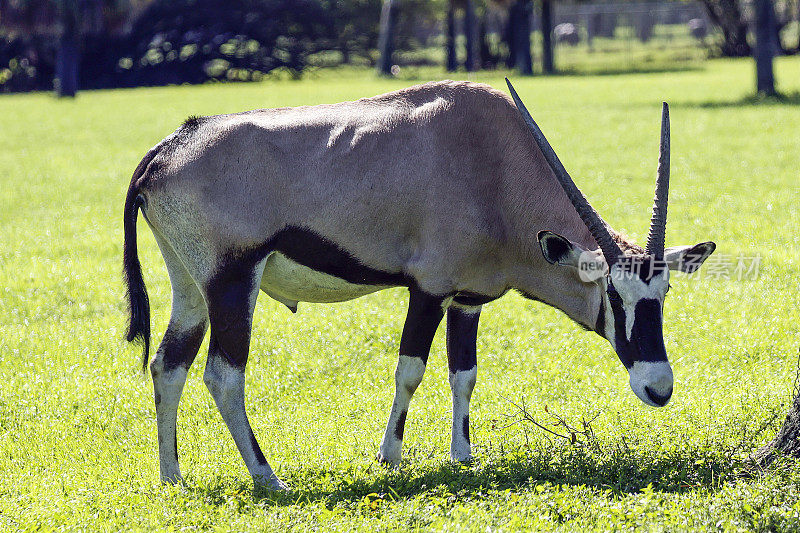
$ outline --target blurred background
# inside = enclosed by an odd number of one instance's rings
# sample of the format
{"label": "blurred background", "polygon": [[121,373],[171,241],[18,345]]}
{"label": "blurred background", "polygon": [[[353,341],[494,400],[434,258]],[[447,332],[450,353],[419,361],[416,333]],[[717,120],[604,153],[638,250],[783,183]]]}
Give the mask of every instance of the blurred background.
{"label": "blurred background", "polygon": [[521,75],[644,72],[691,69],[708,58],[753,56],[758,66],[757,91],[773,95],[772,57],[783,54],[796,54],[800,46],[800,0],[605,1],[499,0],[0,0],[0,92],[54,90],[62,96],[72,96],[80,89],[255,81],[270,77],[297,78],[322,68],[374,69],[384,76],[414,76],[429,68],[463,71],[514,69]]}

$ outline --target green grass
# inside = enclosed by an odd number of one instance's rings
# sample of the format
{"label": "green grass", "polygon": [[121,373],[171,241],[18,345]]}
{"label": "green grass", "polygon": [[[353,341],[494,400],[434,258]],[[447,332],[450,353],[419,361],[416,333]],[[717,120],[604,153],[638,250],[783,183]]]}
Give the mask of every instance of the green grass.
{"label": "green grass", "polygon": [[[10,530],[234,529],[407,530],[797,530],[800,526],[800,472],[790,463],[747,479],[740,476],[742,459],[775,432],[790,397],[800,336],[800,236],[798,161],[800,109],[795,98],[783,103],[747,99],[755,79],[751,61],[711,61],[700,70],[676,73],[515,79],[516,86],[586,195],[613,225],[641,241],[647,228],[656,161],[660,101],[672,103],[673,162],[668,245],[716,240],[718,257],[761,254],[760,278],[748,281],[674,276],[667,304],[665,338],[677,380],[674,400],[660,411],[645,406],[628,390],[626,373],[606,342],[576,326],[557,311],[510,295],[484,308],[479,337],[479,376],[470,416],[477,461],[469,467],[448,464],[450,402],[442,330],[436,337],[426,377],[413,400],[406,433],[405,461],[399,472],[384,469],[374,461],[391,399],[393,374],[406,300],[403,290],[392,290],[337,305],[301,305],[298,316],[262,295],[258,303],[247,383],[247,403],[253,427],[269,460],[294,489],[283,495],[255,491],[234,444],[201,381],[206,346],[191,371],[179,414],[179,448],[186,486],[159,485],[155,417],[150,380],[139,373],[139,352],[122,341],[126,317],[120,269],[122,203],[131,173],[143,154],[190,115],[338,101],[366,96],[409,85],[412,80],[382,80],[365,71],[324,72],[299,81],[88,92],[71,101],[35,94],[0,97],[0,386],[0,525]],[[593,415],[596,439],[582,447],[552,440],[531,425],[507,423],[523,397],[533,416],[547,421],[546,409],[576,424]],[[159,341],[169,314],[169,282],[153,239],[142,222],[139,249],[153,306],[154,342]],[[777,77],[784,92],[800,91],[800,59],[778,60]],[[504,88],[500,74],[481,74],[475,78]]]}

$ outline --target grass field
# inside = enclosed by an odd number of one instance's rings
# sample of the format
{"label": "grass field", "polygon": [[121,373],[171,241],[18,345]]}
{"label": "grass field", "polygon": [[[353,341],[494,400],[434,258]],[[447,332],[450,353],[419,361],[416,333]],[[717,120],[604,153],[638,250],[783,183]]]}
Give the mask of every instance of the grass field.
{"label": "grass field", "polygon": [[[797,531],[800,527],[800,470],[789,464],[743,479],[741,461],[778,428],[791,395],[800,338],[799,103],[755,102],[747,98],[754,82],[751,62],[711,61],[698,70],[674,73],[515,79],[516,86],[585,194],[613,226],[642,241],[647,228],[657,154],[660,101],[672,103],[673,161],[668,244],[687,244],[713,239],[718,245],[715,260],[761,257],[758,279],[734,279],[674,276],[666,310],[665,340],[677,380],[673,401],[660,411],[642,405],[627,387],[627,375],[606,341],[577,327],[556,310],[510,295],[484,308],[479,337],[479,374],[471,414],[476,463],[465,467],[448,464],[450,400],[442,330],[437,335],[426,376],[413,401],[406,429],[405,461],[399,471],[386,470],[374,461],[391,401],[393,372],[407,296],[395,289],[338,305],[301,305],[297,316],[262,295],[258,303],[247,383],[248,413],[267,457],[294,490],[283,495],[255,490],[232,440],[202,382],[206,345],[191,370],[179,413],[178,444],[186,485],[171,488],[159,485],[155,417],[150,379],[139,374],[139,352],[122,341],[126,318],[121,272],[122,204],[131,173],[143,154],[190,115],[337,101],[371,95],[411,84],[411,80],[380,80],[368,72],[326,73],[291,82],[86,92],[73,101],[37,94],[0,97],[0,432],[0,526],[8,530],[287,530],[631,530]],[[146,225],[141,222],[140,253],[153,306],[154,343],[159,341],[168,320],[170,292],[166,270]],[[545,422],[553,412],[575,425],[593,417],[594,438],[579,446],[553,439],[529,424],[509,425],[522,398],[534,417]],[[800,58],[780,59],[776,76],[784,92],[800,92]],[[476,78],[503,89],[501,74],[482,74]]]}

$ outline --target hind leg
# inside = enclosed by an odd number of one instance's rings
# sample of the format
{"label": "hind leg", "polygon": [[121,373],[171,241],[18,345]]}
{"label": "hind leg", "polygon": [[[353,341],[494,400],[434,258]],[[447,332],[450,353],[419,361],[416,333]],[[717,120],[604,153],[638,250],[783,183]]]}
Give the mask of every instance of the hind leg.
{"label": "hind leg", "polygon": [[280,490],[288,488],[277,478],[264,456],[252,430],[245,410],[244,397],[245,380],[244,373],[248,355],[253,313],[259,289],[259,282],[264,263],[260,262],[255,268],[240,267],[235,265],[226,267],[225,273],[210,282],[207,292],[211,325],[211,336],[208,359],[204,375],[204,381],[214,400],[256,485],[261,485]]}
{"label": "hind leg", "polygon": [[172,290],[172,306],[170,322],[155,356],[150,364],[150,369],[153,381],[157,421],[160,468],[160,475],[162,482],[175,483],[182,480],[178,461],[176,429],[178,404],[185,384],[188,370],[195,358],[204,337],[208,322],[207,308],[203,297],[198,287],[169,246],[162,240],[157,238],[168,269]]}

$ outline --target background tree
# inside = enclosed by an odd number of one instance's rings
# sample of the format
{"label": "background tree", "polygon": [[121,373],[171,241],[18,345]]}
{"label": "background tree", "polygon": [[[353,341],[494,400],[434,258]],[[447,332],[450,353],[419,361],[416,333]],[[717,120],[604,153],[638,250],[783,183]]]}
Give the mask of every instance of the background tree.
{"label": "background tree", "polygon": [[0,0],[0,25],[7,31],[25,32],[31,35],[56,36],[57,42],[55,87],[59,96],[75,96],[79,86],[79,70],[83,39],[85,35],[103,32],[108,33],[118,31],[131,12],[146,2],[133,0]]}
{"label": "background tree", "polygon": [[530,36],[531,30],[531,18],[533,11],[533,5],[531,0],[517,0],[511,4],[509,10],[507,36],[506,40],[509,50],[507,65],[518,70],[520,74],[527,75],[533,75]]}
{"label": "background tree", "polygon": [[456,43],[457,30],[456,25],[458,11],[463,12],[463,26],[466,45],[466,55],[464,66],[467,71],[473,71],[479,68],[479,57],[478,38],[479,38],[477,21],[472,0],[449,0],[448,4],[446,24],[446,67],[449,72],[455,71],[458,66]]}
{"label": "background tree", "polygon": [[754,0],[755,18],[755,42],[754,57],[756,65],[757,93],[772,96],[776,94],[773,68],[773,59],[779,48],[776,17],[772,0]]}
{"label": "background tree", "polygon": [[719,27],[723,34],[723,42],[720,48],[722,55],[730,57],[743,57],[751,55],[751,48],[747,40],[748,25],[737,0],[701,0],[712,23]]}
{"label": "background tree", "polygon": [[546,74],[552,74],[555,72],[554,61],[554,55],[552,42],[553,30],[553,8],[551,0],[541,0],[541,21],[542,43],[542,60],[543,72]]}
{"label": "background tree", "polygon": [[378,72],[383,75],[391,75],[392,59],[394,51],[395,36],[399,11],[399,0],[384,0],[380,18],[380,30],[378,44],[379,51]]}

